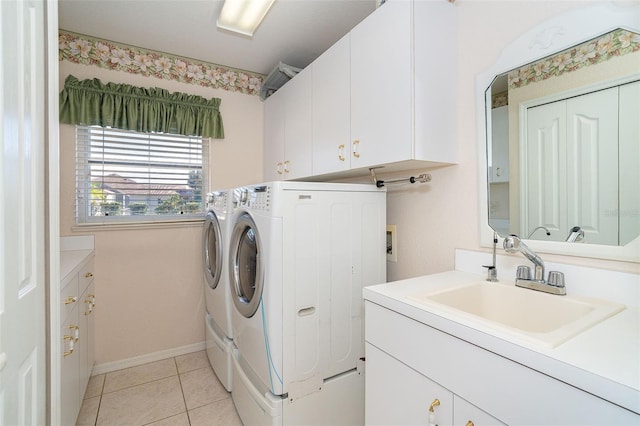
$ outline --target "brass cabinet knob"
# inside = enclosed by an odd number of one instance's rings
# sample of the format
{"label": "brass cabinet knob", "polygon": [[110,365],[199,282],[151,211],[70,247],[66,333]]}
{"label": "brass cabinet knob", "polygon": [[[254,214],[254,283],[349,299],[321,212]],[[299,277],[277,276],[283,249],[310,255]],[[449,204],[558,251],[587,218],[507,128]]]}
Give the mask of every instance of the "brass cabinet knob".
{"label": "brass cabinet knob", "polygon": [[466,424],[465,426],[474,426],[474,425],[473,421],[469,420]]}
{"label": "brass cabinet knob", "polygon": [[69,296],[65,299],[64,303],[65,305],[69,304],[74,303],[77,301],[77,297],[75,296]]}
{"label": "brass cabinet knob", "polygon": [[93,277],[93,274],[91,272],[87,272],[85,276],[85,278],[89,278]]}
{"label": "brass cabinet knob", "polygon": [[435,399],[431,404],[429,408],[429,412],[433,413],[435,407],[440,406],[440,402],[439,399]]}

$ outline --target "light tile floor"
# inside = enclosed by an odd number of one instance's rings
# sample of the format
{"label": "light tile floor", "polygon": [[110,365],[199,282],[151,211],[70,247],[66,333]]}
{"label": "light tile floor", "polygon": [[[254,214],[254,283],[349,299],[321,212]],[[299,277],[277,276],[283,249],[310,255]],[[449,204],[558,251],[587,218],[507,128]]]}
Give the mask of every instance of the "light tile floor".
{"label": "light tile floor", "polygon": [[104,374],[91,377],[77,421],[76,426],[92,425],[107,426],[140,426],[144,425],[163,426],[243,426],[230,395],[219,381],[211,368],[205,352],[201,351]]}

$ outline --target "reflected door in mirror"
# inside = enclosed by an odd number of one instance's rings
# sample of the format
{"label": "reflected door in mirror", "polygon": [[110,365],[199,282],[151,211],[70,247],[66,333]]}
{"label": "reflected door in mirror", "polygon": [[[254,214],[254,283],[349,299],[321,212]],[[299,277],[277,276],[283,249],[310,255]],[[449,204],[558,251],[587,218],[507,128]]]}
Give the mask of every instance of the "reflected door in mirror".
{"label": "reflected door in mirror", "polygon": [[521,172],[522,235],[528,235],[531,230],[544,225],[551,233],[548,239],[564,242],[573,227],[580,226],[585,234],[585,242],[614,245],[618,245],[618,217],[615,213],[618,203],[618,87],[592,93],[527,109],[526,124],[527,129],[522,151],[524,168]]}

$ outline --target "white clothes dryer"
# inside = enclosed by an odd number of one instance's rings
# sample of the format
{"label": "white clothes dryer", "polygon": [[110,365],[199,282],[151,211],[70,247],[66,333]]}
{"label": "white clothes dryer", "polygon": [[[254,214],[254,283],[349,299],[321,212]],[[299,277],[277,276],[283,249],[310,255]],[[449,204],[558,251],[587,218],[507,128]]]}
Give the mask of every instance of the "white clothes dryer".
{"label": "white clothes dryer", "polygon": [[207,213],[204,225],[203,241],[204,279],[204,289],[206,304],[205,323],[206,337],[206,352],[213,369],[223,385],[230,392],[232,388],[232,343],[233,330],[231,324],[231,302],[227,268],[230,230],[231,223],[229,219],[233,190],[221,190],[207,194]]}
{"label": "white clothes dryer", "polygon": [[[240,383],[234,381],[234,402],[243,421],[251,423],[264,416],[282,409],[294,410],[293,403],[297,400],[300,407],[313,401],[331,404],[345,398],[339,381],[330,381],[347,372],[354,377],[361,376],[358,367],[364,354],[362,286],[386,282],[386,191],[371,185],[295,182],[268,183],[237,188],[234,195],[229,257],[229,279],[232,303],[232,324],[236,356],[234,360],[234,377],[245,378]],[[354,392],[360,385],[351,385],[361,379],[350,381],[349,390],[355,408],[365,399],[362,392]],[[325,406],[318,415],[326,415],[333,408]],[[323,422],[323,417],[308,419],[311,423]],[[268,424],[281,424],[273,418],[264,420]],[[280,408],[266,410],[275,402]],[[298,415],[306,410],[297,410]],[[267,398],[261,402],[255,399]]]}

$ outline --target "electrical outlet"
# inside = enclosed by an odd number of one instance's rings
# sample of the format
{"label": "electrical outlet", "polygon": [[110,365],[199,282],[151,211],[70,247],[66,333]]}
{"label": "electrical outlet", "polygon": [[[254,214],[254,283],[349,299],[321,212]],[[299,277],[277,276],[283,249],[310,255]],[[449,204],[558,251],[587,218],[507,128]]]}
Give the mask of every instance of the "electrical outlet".
{"label": "electrical outlet", "polygon": [[386,225],[386,245],[387,261],[397,262],[397,232],[396,225]]}

